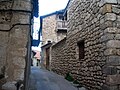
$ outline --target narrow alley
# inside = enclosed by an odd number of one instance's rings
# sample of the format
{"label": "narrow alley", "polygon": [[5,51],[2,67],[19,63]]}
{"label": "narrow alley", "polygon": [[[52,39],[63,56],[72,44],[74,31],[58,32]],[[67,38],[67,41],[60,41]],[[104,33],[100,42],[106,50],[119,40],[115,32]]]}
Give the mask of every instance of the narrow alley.
{"label": "narrow alley", "polygon": [[[41,69],[38,67],[31,67],[31,72],[30,79],[31,77],[30,81],[29,90],[79,90],[73,86],[70,82],[67,81],[61,76],[49,71]],[[84,88],[80,88],[82,89],[78,89],[80,90],[86,90]]]}
{"label": "narrow alley", "polygon": [[0,0],[0,90],[120,90],[120,0]]}

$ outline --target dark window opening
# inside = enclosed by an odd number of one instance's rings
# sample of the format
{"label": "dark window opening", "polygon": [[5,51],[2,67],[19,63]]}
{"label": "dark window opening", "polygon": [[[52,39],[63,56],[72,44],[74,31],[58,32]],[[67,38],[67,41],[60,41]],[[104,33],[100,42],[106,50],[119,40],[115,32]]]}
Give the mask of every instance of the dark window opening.
{"label": "dark window opening", "polygon": [[60,21],[58,20],[63,21],[64,20],[64,16],[60,14],[58,15],[57,16],[57,20]]}
{"label": "dark window opening", "polygon": [[64,20],[64,17],[61,15],[59,15],[59,20]]}
{"label": "dark window opening", "polygon": [[79,59],[84,59],[85,55],[84,47],[85,49],[84,44],[84,40],[78,42],[79,54]]}
{"label": "dark window opening", "polygon": [[50,62],[49,64],[50,56],[49,58],[50,54],[50,48],[48,48],[50,47],[46,48],[46,69],[49,69],[49,66]]}

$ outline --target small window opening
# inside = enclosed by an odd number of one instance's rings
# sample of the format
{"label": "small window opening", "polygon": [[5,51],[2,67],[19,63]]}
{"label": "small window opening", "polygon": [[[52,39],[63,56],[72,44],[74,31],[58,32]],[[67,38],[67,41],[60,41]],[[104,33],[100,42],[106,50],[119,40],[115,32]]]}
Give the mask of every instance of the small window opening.
{"label": "small window opening", "polygon": [[58,20],[64,20],[64,16],[62,15],[58,15]]}
{"label": "small window opening", "polygon": [[84,44],[84,40],[78,42],[79,54],[79,59],[84,59],[85,55],[84,47],[85,49]]}

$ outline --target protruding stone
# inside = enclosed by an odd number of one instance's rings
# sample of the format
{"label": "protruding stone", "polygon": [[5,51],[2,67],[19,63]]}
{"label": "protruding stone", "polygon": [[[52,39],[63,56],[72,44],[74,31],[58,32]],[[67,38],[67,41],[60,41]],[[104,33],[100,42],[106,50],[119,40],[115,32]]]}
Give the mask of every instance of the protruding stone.
{"label": "protruding stone", "polygon": [[113,4],[117,4],[117,0],[101,0],[100,3],[99,7],[100,6],[104,6],[103,5],[108,3]]}
{"label": "protruding stone", "polygon": [[112,34],[107,34],[103,36],[101,36],[101,41],[104,41],[102,42],[114,39],[114,36],[116,35]]}
{"label": "protruding stone", "polygon": [[16,90],[16,85],[15,87],[16,82],[14,80],[13,82],[9,82],[5,83],[2,87],[3,90]]}
{"label": "protruding stone", "polygon": [[115,33],[113,34],[118,33],[119,34],[120,33],[120,29],[115,27],[111,28],[110,26],[110,28],[106,28],[104,31],[105,35],[107,33]]}
{"label": "protruding stone", "polygon": [[117,49],[110,48],[110,49],[105,50],[104,53],[106,55],[116,55],[117,53]]}
{"label": "protruding stone", "polygon": [[117,4],[117,0],[104,0],[104,2],[113,4]]}
{"label": "protruding stone", "polygon": [[119,14],[120,12],[120,8],[115,5],[112,5],[112,9],[113,13]]}
{"label": "protruding stone", "polygon": [[[116,85],[120,84],[120,75],[118,74],[116,75],[108,75],[106,79],[106,83],[109,85]],[[115,90],[115,89],[114,88],[114,90]],[[117,88],[117,90],[118,90],[118,89]]]}
{"label": "protruding stone", "polygon": [[108,66],[104,68],[103,69],[103,73],[105,73],[107,75],[113,75],[117,74],[117,68],[112,66]]}
{"label": "protruding stone", "polygon": [[120,40],[120,34],[116,34],[115,39]]}
{"label": "protruding stone", "polygon": [[120,56],[114,55],[111,56],[109,56],[107,61],[106,62],[107,65],[111,65],[112,66],[117,65],[115,66],[120,65]]}
{"label": "protruding stone", "polygon": [[103,7],[102,14],[103,12],[103,14],[112,12],[112,5],[110,4],[105,4]]}
{"label": "protruding stone", "polygon": [[116,48],[120,48],[120,41],[118,40],[109,40],[106,45],[108,46],[106,47]]}
{"label": "protruding stone", "polygon": [[106,13],[105,16],[105,20],[108,20],[115,21],[117,17],[116,14],[112,13]]}

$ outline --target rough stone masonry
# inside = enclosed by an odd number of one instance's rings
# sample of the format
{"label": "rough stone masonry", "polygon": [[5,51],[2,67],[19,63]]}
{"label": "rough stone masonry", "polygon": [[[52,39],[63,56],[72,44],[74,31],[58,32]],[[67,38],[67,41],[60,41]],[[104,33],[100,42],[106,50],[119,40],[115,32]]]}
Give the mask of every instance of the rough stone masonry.
{"label": "rough stone masonry", "polygon": [[3,85],[3,89],[8,90],[16,90],[16,89],[14,84],[19,80],[24,80],[25,69],[27,64],[26,64],[28,47],[29,46],[30,30],[31,13],[32,7],[31,0],[0,0],[0,74],[4,74],[6,81],[7,81],[6,84]]}
{"label": "rough stone masonry", "polygon": [[[63,44],[63,41],[59,42],[59,46],[55,45],[52,47],[52,51],[51,68],[54,71],[60,74],[65,75],[68,73],[71,73],[73,77],[79,81],[81,85],[82,85],[88,88],[88,90],[120,90],[120,0],[71,0],[68,7],[68,13],[67,11],[68,17],[68,31],[66,39]],[[80,59],[80,48],[79,44],[85,44],[83,45],[84,53],[84,58]]]}

